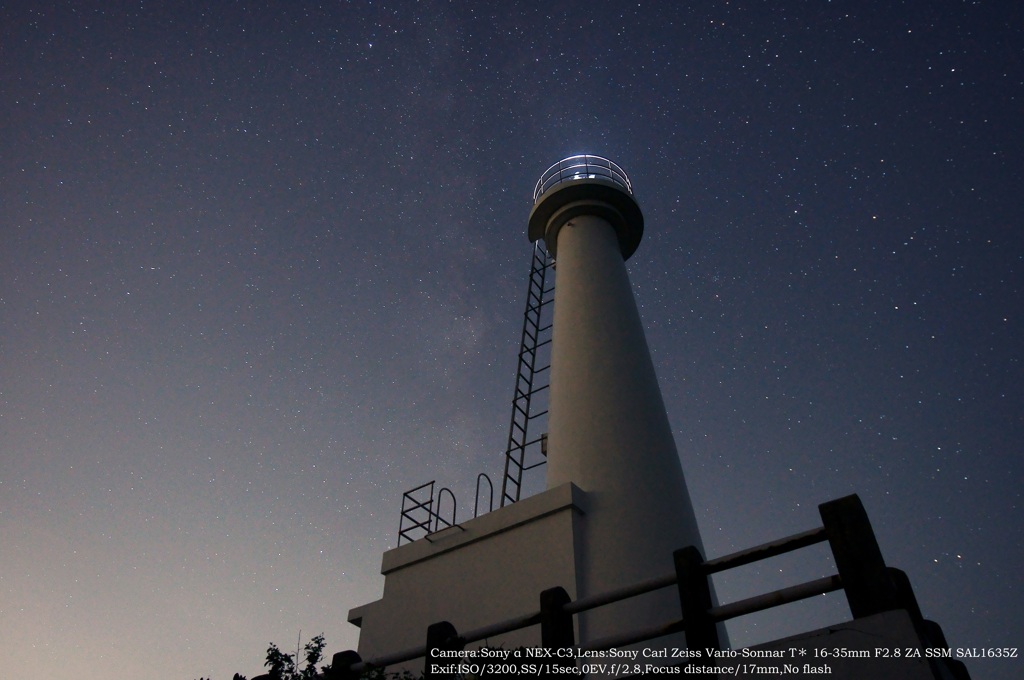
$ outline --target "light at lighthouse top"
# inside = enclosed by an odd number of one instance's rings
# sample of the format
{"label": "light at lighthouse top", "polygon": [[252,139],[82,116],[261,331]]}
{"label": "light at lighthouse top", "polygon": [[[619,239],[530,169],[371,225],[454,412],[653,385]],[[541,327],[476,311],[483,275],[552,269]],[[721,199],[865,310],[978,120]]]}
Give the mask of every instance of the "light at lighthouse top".
{"label": "light at lighthouse top", "polygon": [[542,175],[536,185],[533,196],[535,204],[546,191],[554,186],[563,182],[578,180],[603,178],[620,185],[632,195],[632,186],[628,177],[619,165],[603,157],[591,155],[575,155],[559,161],[548,168]]}
{"label": "light at lighthouse top", "polygon": [[615,229],[623,258],[628,259],[636,250],[642,237],[644,224],[642,212],[634,197],[630,180],[619,165],[602,157],[590,155],[577,155],[562,160],[548,168],[537,182],[534,193],[534,204],[529,220],[528,234],[530,241],[544,240],[548,253],[557,258],[557,237],[562,226],[577,216],[588,215],[603,218]]}

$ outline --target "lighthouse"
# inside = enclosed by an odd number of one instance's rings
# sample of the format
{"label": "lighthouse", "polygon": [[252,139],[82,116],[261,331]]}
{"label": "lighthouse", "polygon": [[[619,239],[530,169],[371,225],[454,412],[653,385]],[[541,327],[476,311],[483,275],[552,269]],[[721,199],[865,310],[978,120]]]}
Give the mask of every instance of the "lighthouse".
{"label": "lighthouse", "polygon": [[[531,241],[542,241],[556,264],[550,361],[547,432],[533,440],[545,442],[546,489],[520,499],[518,476],[511,501],[484,513],[464,522],[454,518],[454,495],[445,488],[435,496],[432,482],[417,489],[429,489],[427,498],[403,506],[399,545],[383,555],[384,590],[381,599],[350,610],[348,620],[361,628],[358,657],[385,665],[401,662],[408,671],[428,667],[431,661],[414,655],[423,653],[425,629],[457,631],[461,644],[479,643],[506,649],[541,646],[540,626],[530,622],[510,631],[495,622],[533,621],[539,606],[538,594],[556,590],[574,601],[592,600],[674,572],[673,552],[688,545],[703,550],[673,436],[624,262],[636,251],[644,231],[644,218],[625,171],[607,159],[589,155],[566,158],[547,169],[536,185],[526,233]],[[570,645],[587,646],[680,620],[680,597],[674,588],[662,588],[580,613],[571,621]],[[426,511],[426,519],[411,522],[421,537],[412,537],[405,523],[415,511]],[[684,646],[681,637],[646,641],[645,646]],[[447,502],[452,514],[442,517],[441,502]],[[517,463],[517,475],[529,467]]]}
{"label": "lighthouse", "polygon": [[[458,522],[454,493],[429,481],[403,494],[398,546],[383,555],[384,592],[380,599],[349,610],[348,621],[361,629],[358,648],[335,653],[325,675],[342,680],[364,677],[366,672],[422,672],[425,678],[528,675],[532,676],[639,677],[655,674],[723,676],[750,675],[827,674],[840,680],[971,680],[938,624],[924,618],[907,574],[886,564],[861,500],[854,494],[819,504],[821,525],[725,555],[705,558],[679,458],[625,266],[643,238],[644,219],[624,170],[607,159],[586,155],[567,158],[550,167],[537,183],[527,234],[534,245],[500,508],[493,508],[493,486],[483,472],[477,478],[477,505],[471,520]],[[735,650],[723,639],[725,621],[840,591],[844,592],[853,619]],[[821,544],[828,543],[836,573],[717,605],[710,576]],[[530,440],[531,399],[540,391],[551,393],[538,415],[548,415],[546,432]],[[546,464],[546,489],[521,498],[523,472]],[[558,259],[553,321],[540,320],[550,301],[544,279],[553,263],[549,255]],[[480,480],[488,480],[490,503],[479,514]],[[537,369],[538,348],[550,345],[550,363]],[[543,463],[527,462],[525,450],[537,443]],[[550,382],[542,386],[535,378],[550,369]],[[273,680],[268,673],[253,680]]]}
{"label": "lighthouse", "polygon": [[[804,673],[832,673],[843,679],[958,680],[970,678],[962,662],[949,658],[878,655],[878,650],[950,649],[939,626],[923,617],[905,573],[886,565],[859,497],[853,495],[819,504],[821,526],[706,561],[674,439],[625,265],[641,243],[645,222],[627,174],[613,161],[590,155],[569,157],[551,166],[537,182],[527,230],[530,241],[545,244],[544,266],[538,267],[535,247],[501,506],[457,522],[454,495],[446,487],[435,495],[433,481],[404,494],[399,546],[383,554],[384,593],[380,599],[350,610],[348,620],[361,629],[358,649],[335,654],[331,665],[344,676],[373,666],[424,672],[430,677],[479,672],[472,660],[495,659],[514,662],[496,672],[564,673],[603,676],[611,666],[586,662],[591,659],[643,660],[643,664],[615,666],[615,673],[648,673],[677,658],[728,659],[723,621],[843,589],[854,619],[752,647],[744,656],[780,660],[771,673],[789,672],[794,650],[827,663],[803,665]],[[722,605],[715,605],[710,575],[825,542],[830,546],[837,573]],[[525,448],[536,443],[545,457],[546,489],[520,499],[522,473],[539,465],[524,463]],[[547,390],[547,433],[527,438],[531,395]],[[541,330],[551,327],[549,383],[540,387],[534,370]],[[544,306],[549,253],[557,266],[552,323],[538,322]],[[442,516],[439,504],[447,498],[451,515]],[[851,652],[834,664],[837,647]],[[417,500],[411,494],[426,489],[428,497]]]}
{"label": "lighthouse", "polygon": [[[583,525],[578,580],[580,596],[600,593],[660,575],[672,566],[667,561],[675,549],[693,545],[703,549],[679,458],[625,264],[640,244],[644,229],[643,216],[626,173],[616,163],[596,156],[575,156],[558,162],[545,172],[536,186],[528,233],[531,241],[542,239],[557,263],[548,421],[547,489],[571,482],[586,494],[588,507]],[[580,640],[595,639],[679,615],[679,601],[670,591],[582,616],[580,623]]]}

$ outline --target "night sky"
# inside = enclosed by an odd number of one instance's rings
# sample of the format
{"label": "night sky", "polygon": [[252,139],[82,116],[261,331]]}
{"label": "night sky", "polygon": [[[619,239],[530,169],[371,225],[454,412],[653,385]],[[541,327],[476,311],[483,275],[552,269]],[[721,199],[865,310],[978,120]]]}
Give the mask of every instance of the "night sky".
{"label": "night sky", "polygon": [[[335,3],[9,2],[0,11],[0,675],[13,678],[226,678],[259,674],[269,641],[286,648],[323,631],[329,654],[357,645],[346,611],[381,596],[380,554],[396,544],[402,492],[432,479],[451,488],[469,517],[478,472],[500,481],[531,251],[525,230],[535,181],[550,164],[576,152],[606,155],[629,173],[647,222],[645,238],[628,265],[709,558],[818,526],[817,504],[855,492],[863,499],[887,562],[908,572],[926,617],[941,623],[952,647],[1022,647],[1024,372],[1021,360],[1024,301],[1024,6],[1017,2],[850,2],[339,2]],[[849,617],[841,594],[729,625],[733,644],[749,644]],[[831,573],[826,550],[766,564],[717,585],[723,602]],[[967,661],[975,678],[1017,679],[1023,662]]]}

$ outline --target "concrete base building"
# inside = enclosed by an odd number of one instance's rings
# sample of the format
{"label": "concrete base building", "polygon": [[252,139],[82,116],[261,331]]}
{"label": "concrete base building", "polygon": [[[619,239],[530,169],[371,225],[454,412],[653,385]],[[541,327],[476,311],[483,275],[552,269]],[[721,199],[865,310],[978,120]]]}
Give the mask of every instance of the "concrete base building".
{"label": "concrete base building", "polygon": [[[561,585],[574,600],[578,593],[578,555],[586,496],[570,482],[461,524],[384,553],[382,572],[386,578],[382,599],[350,610],[348,620],[361,628],[358,652],[362,659],[371,660],[407,650],[424,648],[427,626],[443,620],[450,622],[458,632],[467,632],[519,617],[527,617],[538,612],[540,592]],[[540,646],[539,632],[535,627],[487,637],[480,644],[507,649]],[[417,671],[423,668],[422,657],[402,666]]]}

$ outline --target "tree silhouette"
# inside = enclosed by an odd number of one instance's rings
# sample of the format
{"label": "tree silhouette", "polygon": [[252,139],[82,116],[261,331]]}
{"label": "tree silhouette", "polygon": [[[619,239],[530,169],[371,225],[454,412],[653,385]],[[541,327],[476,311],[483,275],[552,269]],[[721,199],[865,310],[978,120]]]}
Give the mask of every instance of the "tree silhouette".
{"label": "tree silhouette", "polygon": [[318,671],[317,664],[321,661],[325,644],[324,635],[320,634],[312,638],[303,648],[305,666],[300,669],[295,655],[282,652],[275,643],[270,644],[267,651],[265,665],[269,670],[269,674],[272,680],[312,680],[317,677],[320,671],[326,672],[330,669],[330,665],[325,665]]}

